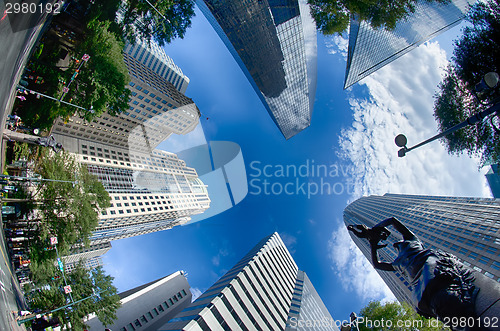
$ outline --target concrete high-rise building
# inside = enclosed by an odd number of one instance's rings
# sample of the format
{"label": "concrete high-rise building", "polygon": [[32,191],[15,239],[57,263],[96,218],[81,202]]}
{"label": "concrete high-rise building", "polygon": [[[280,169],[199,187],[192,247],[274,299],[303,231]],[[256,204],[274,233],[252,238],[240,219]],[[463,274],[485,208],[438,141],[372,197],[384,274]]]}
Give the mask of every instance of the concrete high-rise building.
{"label": "concrete high-rise building", "polygon": [[152,41],[151,46],[138,42],[133,46],[127,45],[124,55],[124,60],[131,78],[128,88],[131,92],[131,97],[128,108],[114,117],[106,112],[89,123],[78,116],[73,116],[66,120],[60,118],[56,120],[51,132],[67,151],[77,152],[80,142],[73,139],[77,138],[82,141],[88,141],[119,148],[131,149],[135,151],[149,153],[160,143],[166,139],[172,134],[185,134],[191,132],[199,122],[201,114],[194,102],[183,94],[188,84],[189,80],[157,44]]}
{"label": "concrete high-rise building", "polygon": [[[162,326],[166,323],[179,312],[190,304],[192,296],[190,290],[190,286],[183,272],[178,271],[170,275],[119,294],[121,301],[121,306],[116,313],[117,318],[112,326],[106,326],[112,330],[122,331],[143,330],[162,330]],[[105,328],[95,315],[91,315],[85,323],[89,326],[89,330],[104,330]]]}
{"label": "concrete high-rise building", "polygon": [[189,79],[182,71],[156,42],[152,41],[148,44],[144,41],[137,39],[134,45],[127,43],[125,46],[124,52],[129,57],[133,58],[144,66],[150,69],[158,75],[171,83],[179,91],[183,94],[185,94],[187,87],[189,83]]}
{"label": "concrete high-rise building", "polygon": [[52,129],[52,133],[58,142],[62,143],[66,151],[75,154],[79,162],[86,165],[90,173],[97,176],[112,197],[112,206],[103,212],[98,225],[91,239],[93,245],[109,243],[110,241],[167,229],[188,222],[191,216],[205,211],[210,203],[206,187],[198,177],[195,169],[189,167],[174,154],[154,149],[172,134],[185,134],[193,130],[199,122],[200,112],[192,100],[184,95],[189,80],[157,44],[153,41],[149,44],[138,41],[135,45],[127,44],[124,54],[124,60],[129,72],[131,80],[128,87],[131,91],[129,109],[115,116],[106,113],[89,123],[76,115],[65,121],[59,118]]}
{"label": "concrete high-rise building", "polygon": [[486,175],[485,175],[490,188],[492,194],[494,198],[500,198],[500,164],[491,164],[490,169]]}
{"label": "concrete high-rise building", "polygon": [[421,1],[416,4],[415,12],[410,14],[407,18],[397,23],[395,30],[389,31],[382,28],[376,29],[372,28],[368,22],[353,18],[350,23],[350,28],[347,65],[344,88],[347,88],[427,41],[461,22],[467,12],[469,5],[476,1],[470,0],[453,0],[448,3],[441,3]]}
{"label": "concrete high-rise building", "polygon": [[315,29],[306,29],[303,20],[311,21],[308,5],[300,6],[298,0],[267,0],[233,1],[197,0],[196,3],[212,25],[244,73],[261,100],[267,111],[286,139],[290,138],[310,125],[315,96],[316,82],[316,48]]}
{"label": "concrete high-rise building", "polygon": [[329,331],[338,330],[339,325],[335,323],[319,295],[305,272],[299,270],[297,274],[297,278],[291,305],[286,326],[285,331],[308,331],[313,329],[320,331]]}
{"label": "concrete high-rise building", "polygon": [[104,265],[102,261],[101,256],[107,252],[111,249],[111,242],[104,242],[96,244],[92,244],[87,247],[83,246],[74,248],[72,251],[71,255],[66,256],[62,257],[64,263],[65,271],[70,272],[74,270],[76,265],[82,260],[86,268],[91,269]]}
{"label": "concrete high-rise building", "polygon": [[88,145],[81,145],[77,158],[79,162],[86,165],[90,173],[97,176],[112,199],[110,207],[103,211],[99,218],[99,223],[91,238],[91,242],[95,244],[168,229],[176,225],[184,224],[190,220],[190,216],[204,212],[211,205],[206,186],[198,177],[195,169],[189,167],[174,154],[158,150],[154,150],[151,154],[133,154],[96,144],[89,143]]}
{"label": "concrete high-rise building", "polygon": [[274,233],[270,236],[266,237],[249,252],[230,270],[195,301],[160,329],[163,330],[283,330],[288,329],[297,330],[299,325],[304,325],[308,323],[315,323],[315,330],[338,330],[330,315],[305,274],[299,270],[278,234]]}
{"label": "concrete high-rise building", "polygon": [[[439,249],[454,254],[466,265],[496,281],[500,281],[500,199],[426,196],[386,194],[382,196],[375,196],[363,197],[355,201],[346,207],[344,211],[344,221],[346,225],[364,224],[370,227],[389,217],[395,217],[413,232],[424,244],[425,248]],[[404,301],[411,304],[411,294],[410,285],[399,272],[377,271],[399,301]],[[391,245],[401,239],[398,233],[389,228],[392,233],[388,239],[387,247],[379,250],[379,256],[381,260],[392,262],[398,255],[396,249]],[[369,243],[366,239],[361,239],[350,233],[351,237],[366,257],[371,261],[371,255]]]}

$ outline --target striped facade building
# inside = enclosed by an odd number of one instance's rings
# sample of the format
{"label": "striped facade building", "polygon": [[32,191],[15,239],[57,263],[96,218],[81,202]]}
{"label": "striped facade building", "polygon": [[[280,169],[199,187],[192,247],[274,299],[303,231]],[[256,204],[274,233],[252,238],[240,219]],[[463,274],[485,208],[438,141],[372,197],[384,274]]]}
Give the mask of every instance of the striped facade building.
{"label": "striped facade building", "polygon": [[[319,297],[309,295],[310,287],[304,274],[298,268],[279,235],[275,233],[264,239],[251,250],[231,269],[196,300],[162,328],[162,330],[283,330],[296,330],[299,322],[305,318],[316,318],[320,321],[333,320]],[[315,330],[339,330],[330,322],[329,325]],[[316,304],[310,305],[308,299],[319,300]]]}

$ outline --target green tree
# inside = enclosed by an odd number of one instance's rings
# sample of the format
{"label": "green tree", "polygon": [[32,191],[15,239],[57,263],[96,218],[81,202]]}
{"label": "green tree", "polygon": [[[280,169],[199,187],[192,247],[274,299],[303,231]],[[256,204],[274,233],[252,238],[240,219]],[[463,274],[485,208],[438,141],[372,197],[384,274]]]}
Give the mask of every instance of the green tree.
{"label": "green tree", "polygon": [[[314,18],[318,30],[325,34],[340,34],[345,31],[348,27],[351,16],[355,15],[361,20],[369,22],[372,27],[377,28],[383,27],[387,29],[394,29],[397,22],[403,19],[415,11],[415,6],[419,0],[308,0],[311,10],[312,17]],[[424,0],[430,3],[434,1],[444,3],[451,1],[449,0]]]}
{"label": "green tree", "polygon": [[[474,86],[480,82],[485,74],[492,71],[500,73],[500,0],[491,0],[485,3],[479,2],[470,10],[467,19],[470,23],[464,30],[462,36],[455,44],[454,56],[443,80],[439,86],[439,90],[435,97],[434,112],[440,131],[443,131],[461,122],[470,116],[485,109],[490,106],[481,104],[473,95]],[[459,154],[466,151],[469,155],[481,156],[481,164],[488,161],[500,162],[500,133],[495,128],[491,121],[486,120],[460,130],[447,136],[443,140],[450,154]],[[485,96],[485,103],[492,102],[494,97]],[[497,87],[497,96],[499,92]]]}
{"label": "green tree", "polygon": [[[61,72],[55,65],[59,61],[60,55],[59,42],[50,36],[44,36],[41,43],[38,47],[37,56],[32,57],[26,69],[36,77],[39,77],[39,81],[44,83],[30,84],[29,88],[36,91],[50,96],[57,97],[62,88],[61,80]],[[32,128],[49,129],[61,111],[60,105],[52,100],[43,97],[39,98],[33,94],[28,94],[25,101],[16,100],[15,107],[19,116],[21,117],[25,125]]]}
{"label": "green tree", "polygon": [[[80,261],[72,272],[66,275],[67,284],[71,286],[72,291],[71,295],[74,302],[84,299],[83,301],[76,303],[69,309],[64,309],[53,313],[67,326],[70,322],[72,330],[82,330],[86,328],[85,319],[90,313],[95,313],[100,321],[105,325],[111,325],[116,318],[116,312],[120,305],[120,300],[117,294],[117,289],[113,285],[113,277],[106,275],[101,266],[91,270],[86,269],[81,261]],[[63,291],[64,281],[62,277],[50,280],[46,285],[35,292],[32,297],[32,308],[38,308],[46,311],[55,309],[66,305],[69,298]],[[60,271],[53,272],[60,275]]]}
{"label": "green tree", "polygon": [[174,1],[166,0],[150,0],[149,2],[142,0],[128,0],[125,5],[125,12],[121,24],[126,37],[131,43],[135,43],[136,37],[140,39],[150,41],[152,37],[162,46],[167,43],[178,37],[183,38],[187,30],[191,25],[191,19],[194,15],[194,1],[188,0],[178,0]]}
{"label": "green tree", "polygon": [[385,331],[386,330],[398,330],[402,331],[417,330],[421,331],[448,330],[443,328],[443,324],[434,319],[427,319],[417,314],[414,309],[407,304],[401,304],[397,302],[390,302],[383,304],[378,301],[371,301],[368,305],[361,310],[359,318],[363,318],[363,322],[359,323],[358,327],[360,331],[375,330]]}
{"label": "green tree", "polygon": [[71,246],[77,243],[88,244],[90,236],[98,224],[98,218],[100,211],[110,206],[110,197],[96,177],[90,174],[85,165],[79,164],[73,156],[68,153],[62,152],[55,154],[46,150],[42,156],[35,170],[39,174],[44,178],[62,180],[71,182],[43,182],[40,193],[35,198],[44,202],[37,207],[41,213],[40,231],[41,243],[45,244],[50,235],[58,237],[58,248],[61,254],[67,254]]}
{"label": "green tree", "polygon": [[[123,42],[117,38],[115,33],[109,31],[111,21],[100,21],[94,19],[87,24],[85,39],[75,48],[75,56],[80,58],[85,54],[91,55],[88,62],[84,63],[78,75],[71,84],[70,90],[64,99],[87,109],[92,107],[93,111],[78,109],[68,106],[64,106],[65,112],[59,115],[70,117],[77,110],[79,115],[89,121],[106,111],[112,115],[116,114],[128,108],[128,102],[131,92],[125,87],[130,80],[127,68],[123,59]],[[64,72],[65,80],[68,84],[75,69],[71,69]],[[80,64],[76,63],[75,67]]]}

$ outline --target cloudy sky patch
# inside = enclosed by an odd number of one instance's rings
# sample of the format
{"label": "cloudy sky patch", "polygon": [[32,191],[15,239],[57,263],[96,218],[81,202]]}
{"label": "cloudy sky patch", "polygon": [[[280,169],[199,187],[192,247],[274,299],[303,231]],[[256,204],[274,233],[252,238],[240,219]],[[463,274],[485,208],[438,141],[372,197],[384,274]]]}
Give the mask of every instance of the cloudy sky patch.
{"label": "cloudy sky patch", "polygon": [[[478,170],[478,160],[465,155],[459,156],[449,156],[442,144],[436,141],[425,146],[410,152],[403,159],[397,156],[398,147],[394,144],[394,136],[403,132],[408,138],[408,147],[413,146],[437,133],[437,125],[433,115],[433,97],[447,65],[446,53],[442,50],[437,42],[430,42],[423,45],[376,72],[351,88],[349,102],[353,115],[353,125],[343,129],[339,139],[342,157],[352,163],[354,171],[353,179],[354,191],[351,201],[365,195],[382,195],[386,193],[487,197],[489,193],[484,175],[485,170]],[[340,227],[334,230],[328,245],[328,252],[333,271],[340,279],[345,289],[353,291],[365,301],[374,299],[391,300],[395,298],[375,270],[350,238],[342,221]],[[330,39],[327,45],[334,53],[340,51],[345,43],[340,37]]]}

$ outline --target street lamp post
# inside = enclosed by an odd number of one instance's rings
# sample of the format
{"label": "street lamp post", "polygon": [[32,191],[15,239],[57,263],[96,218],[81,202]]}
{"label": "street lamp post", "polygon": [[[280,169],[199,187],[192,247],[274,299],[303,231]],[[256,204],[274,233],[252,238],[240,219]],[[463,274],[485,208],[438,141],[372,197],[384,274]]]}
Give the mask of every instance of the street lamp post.
{"label": "street lamp post", "polygon": [[[495,103],[487,109],[471,116],[464,121],[422,142],[412,147],[406,147],[407,139],[404,134],[400,134],[395,137],[395,144],[401,148],[398,152],[398,157],[404,157],[406,153],[419,147],[450,134],[464,127],[475,124],[493,114],[500,117],[500,102],[497,97],[494,101]],[[481,92],[487,89],[493,89],[498,85],[499,77],[497,73],[488,73],[476,87],[476,92]]]}
{"label": "street lamp post", "polygon": [[[52,313],[72,306],[76,304],[94,297],[99,297],[100,293],[99,292],[95,292],[95,293],[89,296],[60,307],[44,313],[43,315]],[[42,315],[43,314],[38,314],[36,315],[28,318],[22,319],[17,320],[17,324],[20,325],[27,322],[35,319]]]}
{"label": "street lamp post", "polygon": [[46,95],[40,92],[34,91],[25,87],[20,86],[19,85],[18,90],[22,91],[25,90],[33,94],[36,94],[62,103],[67,105],[71,106],[88,111],[91,111],[92,113],[92,109],[88,109],[62,100]]}
{"label": "street lamp post", "polygon": [[90,58],[91,57],[87,54],[84,54],[84,55],[78,68],[77,68],[72,76],[68,85],[63,88],[63,93],[59,100],[57,101],[61,102],[63,98],[64,98],[67,92],[69,92],[69,87],[74,80],[78,75],[81,68],[83,64],[87,62]]}

